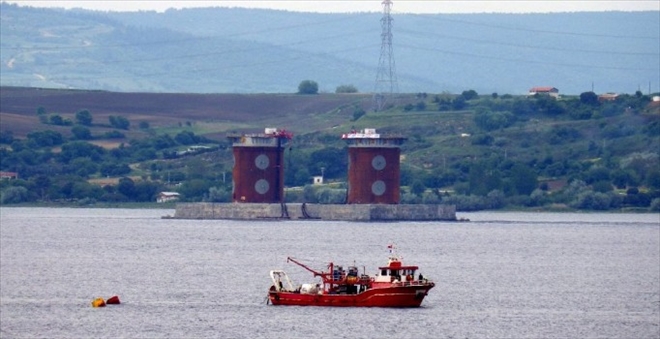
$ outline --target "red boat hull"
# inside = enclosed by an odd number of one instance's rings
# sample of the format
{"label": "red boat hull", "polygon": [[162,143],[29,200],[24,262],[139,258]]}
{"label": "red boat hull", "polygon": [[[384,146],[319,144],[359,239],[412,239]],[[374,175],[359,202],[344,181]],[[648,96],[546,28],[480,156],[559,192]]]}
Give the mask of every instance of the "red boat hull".
{"label": "red boat hull", "polygon": [[309,306],[357,307],[400,307],[404,308],[415,307],[419,307],[430,289],[435,285],[432,282],[425,284],[409,284],[405,286],[395,286],[379,288],[373,288],[357,294],[304,294],[292,292],[279,291],[269,291],[269,300],[274,305]]}

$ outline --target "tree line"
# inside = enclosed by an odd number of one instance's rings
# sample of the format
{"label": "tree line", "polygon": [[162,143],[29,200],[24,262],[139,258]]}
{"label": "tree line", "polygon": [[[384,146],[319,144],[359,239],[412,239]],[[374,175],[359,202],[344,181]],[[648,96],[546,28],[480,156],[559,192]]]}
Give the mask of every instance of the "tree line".
{"label": "tree line", "polygon": [[[660,207],[660,165],[657,152],[643,151],[626,153],[598,142],[586,141],[584,150],[574,150],[575,158],[543,154],[525,159],[513,159],[493,150],[513,146],[503,136],[505,132],[523,128],[537,118],[571,121],[587,121],[597,123],[598,138],[614,145],[650,142],[657,143],[660,138],[660,119],[653,116],[642,125],[606,124],[604,119],[623,116],[640,117],[651,99],[641,94],[623,95],[614,102],[602,102],[590,91],[572,99],[560,100],[546,96],[524,97],[492,94],[481,96],[471,89],[458,95],[419,93],[414,102],[391,109],[403,112],[429,111],[444,112],[469,111],[472,116],[472,132],[467,147],[489,152],[474,159],[452,159],[429,170],[404,161],[401,166],[402,203],[455,203],[460,210],[497,209],[515,207],[560,207],[590,210],[605,210],[627,208],[657,211]],[[231,149],[227,140],[212,140],[185,130],[173,135],[152,133],[141,139],[132,139],[116,148],[106,149],[88,142],[96,138],[125,138],[120,131],[131,129],[131,123],[126,117],[110,116],[107,125],[116,129],[101,136],[93,136],[88,128],[96,125],[92,113],[86,110],[77,111],[72,121],[51,116],[40,106],[36,113],[43,124],[62,122],[71,126],[71,137],[66,137],[53,130],[32,131],[24,139],[14,138],[10,130],[0,133],[0,170],[20,173],[18,179],[0,181],[0,202],[4,204],[45,201],[75,201],[81,204],[100,202],[154,202],[158,193],[165,190],[179,192],[185,201],[203,201],[226,202],[231,200]],[[344,203],[346,195],[347,148],[335,136],[322,133],[296,136],[292,147],[285,149],[285,186],[303,188],[286,192],[287,201],[327,203]],[[554,148],[571,148],[574,142],[591,138],[570,124],[558,124],[519,143],[520,152],[541,143]],[[414,136],[404,146],[403,153],[433,146],[425,137],[435,133],[432,127],[416,126]],[[310,177],[321,174],[334,185],[312,186]],[[191,153],[179,152],[183,147],[203,144],[208,146]],[[357,109],[351,121],[357,121],[367,114],[378,114]],[[149,129],[148,123],[140,122],[138,128]],[[104,183],[104,179],[115,178],[114,183]],[[563,186],[559,189],[552,188],[558,182]],[[599,161],[584,161],[585,156]]]}

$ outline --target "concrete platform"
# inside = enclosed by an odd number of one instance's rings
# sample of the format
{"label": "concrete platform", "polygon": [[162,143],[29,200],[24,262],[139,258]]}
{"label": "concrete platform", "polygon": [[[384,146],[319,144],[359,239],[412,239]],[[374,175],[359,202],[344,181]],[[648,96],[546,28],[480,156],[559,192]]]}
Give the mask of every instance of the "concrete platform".
{"label": "concrete platform", "polygon": [[282,219],[298,220],[302,219],[311,220],[364,221],[456,221],[456,205],[420,204],[411,205],[407,204],[307,204],[297,203],[277,204],[255,203],[177,203],[175,215],[167,218],[180,219],[224,219],[247,220]]}

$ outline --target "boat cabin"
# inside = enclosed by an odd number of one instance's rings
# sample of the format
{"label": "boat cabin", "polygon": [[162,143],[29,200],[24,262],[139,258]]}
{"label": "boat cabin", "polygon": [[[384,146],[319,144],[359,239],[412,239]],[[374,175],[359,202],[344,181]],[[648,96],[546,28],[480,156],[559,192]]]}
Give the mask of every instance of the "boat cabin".
{"label": "boat cabin", "polygon": [[392,282],[413,281],[418,267],[414,266],[402,266],[397,268],[389,267],[380,267],[380,273],[375,278],[375,282],[385,282],[389,283]]}
{"label": "boat cabin", "polygon": [[401,262],[397,257],[393,256],[389,259],[388,266],[379,267],[379,274],[376,275],[374,282],[381,283],[403,282],[407,282],[414,281],[416,272],[418,270],[418,266],[403,266]]}

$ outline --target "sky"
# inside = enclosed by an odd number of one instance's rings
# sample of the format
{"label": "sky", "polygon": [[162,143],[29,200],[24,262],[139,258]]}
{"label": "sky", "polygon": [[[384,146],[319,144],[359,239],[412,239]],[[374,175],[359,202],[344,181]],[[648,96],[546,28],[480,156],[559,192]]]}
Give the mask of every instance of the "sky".
{"label": "sky", "polygon": [[[127,0],[72,0],[64,1],[42,0],[16,0],[4,2],[18,4],[24,6],[40,7],[79,8],[106,11],[130,11],[151,10],[162,12],[171,8],[177,9],[199,7],[228,7],[263,8],[307,12],[341,13],[352,12],[382,12],[381,0],[340,0],[306,1],[300,0],[278,1],[229,1],[223,0],[207,1],[180,0],[176,1],[156,0],[141,1]],[[660,0],[625,0],[621,1],[605,0],[489,0],[464,0],[460,1],[434,0],[419,1],[411,0],[393,0],[392,13],[415,13],[419,14],[432,13],[539,13],[562,12],[595,11],[660,11]]]}

